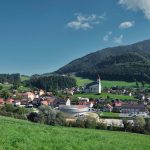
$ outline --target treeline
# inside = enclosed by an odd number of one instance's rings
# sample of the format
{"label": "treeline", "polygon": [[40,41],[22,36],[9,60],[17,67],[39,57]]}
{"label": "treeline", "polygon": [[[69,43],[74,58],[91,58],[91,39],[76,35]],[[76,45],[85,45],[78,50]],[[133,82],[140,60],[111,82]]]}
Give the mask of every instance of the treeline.
{"label": "treeline", "polygon": [[150,133],[150,120],[149,118],[145,119],[142,117],[138,117],[132,118],[133,122],[132,122],[127,119],[123,119],[123,126],[118,126],[114,124],[108,125],[103,121],[100,122],[95,118],[88,116],[77,117],[75,120],[75,118],[73,119],[72,117],[72,121],[67,121],[68,115],[62,112],[57,112],[59,111],[54,110],[47,106],[40,106],[39,109],[39,113],[32,112],[27,116],[28,120],[32,121],[33,122],[42,123],[55,126],[65,126],[69,127],[88,128],[105,130],[118,131],[122,131],[136,133],[145,134],[149,135]]}
{"label": "treeline", "polygon": [[4,83],[7,82],[11,84],[18,83],[21,81],[20,76],[20,74],[18,73],[14,74],[0,74],[0,83]]}
{"label": "treeline", "polygon": [[30,86],[35,87],[41,89],[39,88],[46,90],[60,90],[66,88],[70,88],[76,86],[76,80],[73,78],[67,76],[63,76],[53,75],[51,76],[32,76],[30,80],[29,81]]}

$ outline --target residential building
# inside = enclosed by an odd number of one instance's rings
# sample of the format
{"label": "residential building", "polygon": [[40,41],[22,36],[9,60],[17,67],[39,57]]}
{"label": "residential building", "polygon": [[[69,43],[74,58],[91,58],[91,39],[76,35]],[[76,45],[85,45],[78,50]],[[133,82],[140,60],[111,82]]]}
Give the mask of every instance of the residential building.
{"label": "residential building", "polygon": [[145,112],[145,108],[144,104],[129,104],[125,105],[122,105],[121,112],[124,113],[138,113],[136,114],[143,112]]}

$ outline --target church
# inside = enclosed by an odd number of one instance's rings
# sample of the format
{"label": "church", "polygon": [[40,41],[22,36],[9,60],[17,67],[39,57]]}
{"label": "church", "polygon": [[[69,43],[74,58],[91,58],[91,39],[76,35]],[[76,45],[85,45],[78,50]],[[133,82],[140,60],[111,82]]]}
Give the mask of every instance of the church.
{"label": "church", "polygon": [[90,83],[86,85],[85,84],[84,91],[86,93],[91,93],[100,94],[102,90],[101,81],[100,77],[98,75],[97,81],[95,82]]}

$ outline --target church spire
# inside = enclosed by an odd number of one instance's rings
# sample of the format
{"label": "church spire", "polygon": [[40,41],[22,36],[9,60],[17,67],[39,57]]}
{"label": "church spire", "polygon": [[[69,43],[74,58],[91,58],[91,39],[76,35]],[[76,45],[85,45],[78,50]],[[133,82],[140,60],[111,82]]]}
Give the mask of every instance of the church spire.
{"label": "church spire", "polygon": [[101,80],[99,74],[98,75],[97,79],[98,87],[98,93],[100,94],[102,89],[101,84]]}
{"label": "church spire", "polygon": [[97,82],[100,83],[101,80],[99,74],[98,74],[97,78]]}

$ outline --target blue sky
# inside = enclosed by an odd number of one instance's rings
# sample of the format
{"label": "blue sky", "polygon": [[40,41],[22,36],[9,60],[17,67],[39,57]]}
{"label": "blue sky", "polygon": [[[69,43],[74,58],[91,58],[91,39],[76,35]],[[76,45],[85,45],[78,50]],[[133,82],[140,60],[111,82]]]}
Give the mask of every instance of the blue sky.
{"label": "blue sky", "polygon": [[18,72],[22,74],[27,74],[29,75],[39,73],[39,74],[54,71],[73,60],[87,54],[101,49],[107,47],[121,45],[125,45],[150,38],[150,0],[12,0],[6,0],[4,1],[0,1],[0,67],[0,73],[14,73]]}

